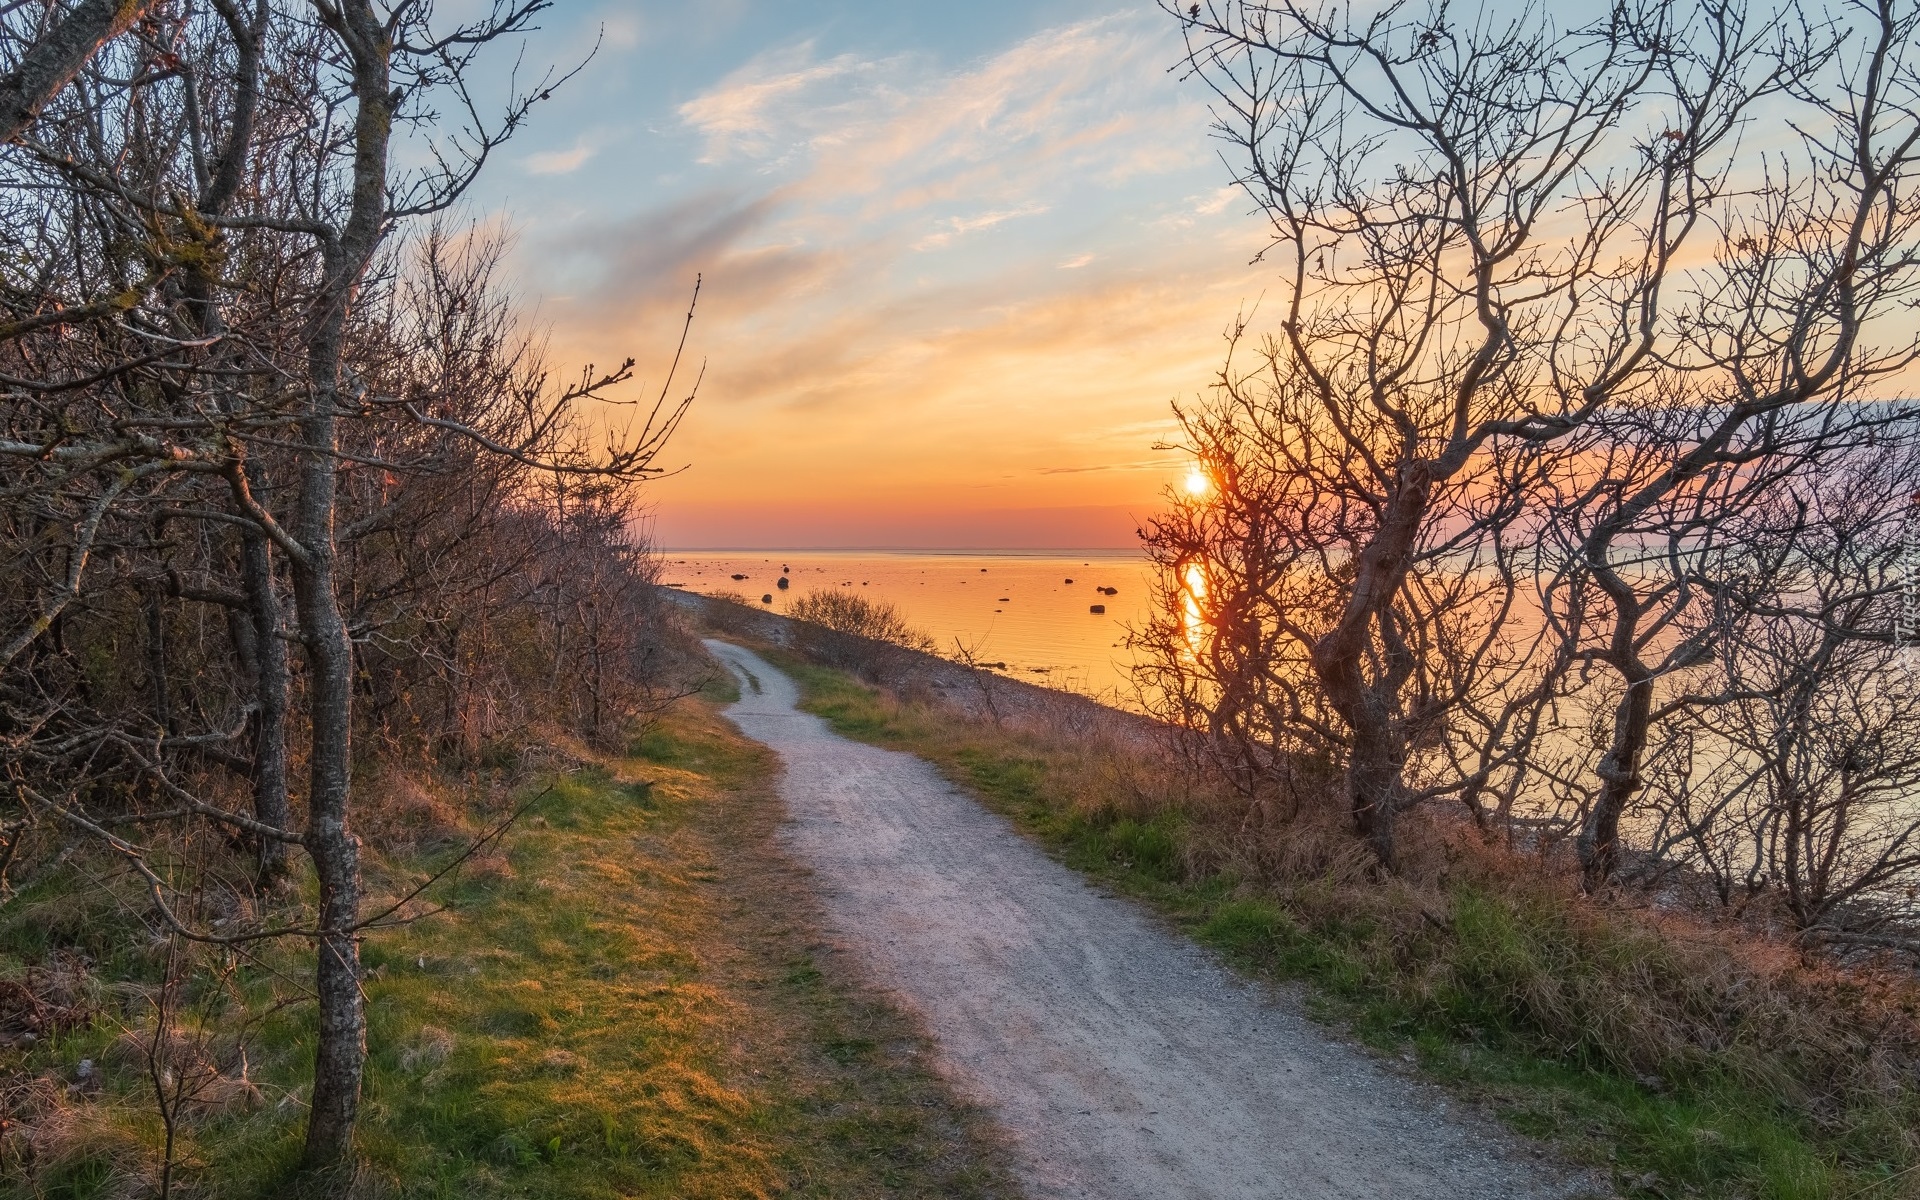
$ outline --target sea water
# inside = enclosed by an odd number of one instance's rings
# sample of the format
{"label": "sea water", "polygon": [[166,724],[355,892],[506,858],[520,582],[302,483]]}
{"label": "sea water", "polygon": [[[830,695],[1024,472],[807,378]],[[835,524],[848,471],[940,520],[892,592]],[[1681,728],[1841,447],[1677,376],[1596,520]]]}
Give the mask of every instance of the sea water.
{"label": "sea water", "polygon": [[[1149,565],[1139,553],[1113,550],[978,551],[664,550],[662,582],[703,594],[735,594],[756,606],[784,613],[799,598],[819,589],[840,588],[893,605],[909,625],[933,638],[938,652],[950,659],[963,646],[981,661],[1005,664],[1002,671],[1025,680],[1123,703],[1131,696],[1126,629],[1143,626],[1149,614]],[[777,587],[784,574],[790,587]]]}

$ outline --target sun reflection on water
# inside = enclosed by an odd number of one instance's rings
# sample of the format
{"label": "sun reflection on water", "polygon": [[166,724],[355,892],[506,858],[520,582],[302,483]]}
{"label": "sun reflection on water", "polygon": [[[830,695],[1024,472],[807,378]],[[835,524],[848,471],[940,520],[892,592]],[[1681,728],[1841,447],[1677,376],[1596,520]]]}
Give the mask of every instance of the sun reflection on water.
{"label": "sun reflection on water", "polygon": [[1206,574],[1199,563],[1188,564],[1183,573],[1182,609],[1189,654],[1197,658],[1201,652],[1206,632],[1202,604],[1207,594]]}

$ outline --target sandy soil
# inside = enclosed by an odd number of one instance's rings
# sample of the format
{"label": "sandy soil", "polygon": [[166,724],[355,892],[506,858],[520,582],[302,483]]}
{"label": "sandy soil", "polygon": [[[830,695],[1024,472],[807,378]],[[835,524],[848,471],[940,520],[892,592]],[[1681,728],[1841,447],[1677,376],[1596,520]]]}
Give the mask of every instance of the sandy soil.
{"label": "sandy soil", "polygon": [[776,749],[785,762],[786,843],[816,875],[829,932],[926,1023],[957,1086],[997,1114],[1014,1145],[1027,1191],[1037,1197],[1200,1198],[1572,1197],[1599,1194],[1590,1177],[1560,1171],[1431,1088],[1395,1075],[1308,1021],[1288,998],[1246,984],[1126,902],[1095,890],[912,756],[850,742],[795,708],[796,688],[779,670],[742,648],[715,641],[706,643],[741,678],[743,698],[727,714],[746,734]]}

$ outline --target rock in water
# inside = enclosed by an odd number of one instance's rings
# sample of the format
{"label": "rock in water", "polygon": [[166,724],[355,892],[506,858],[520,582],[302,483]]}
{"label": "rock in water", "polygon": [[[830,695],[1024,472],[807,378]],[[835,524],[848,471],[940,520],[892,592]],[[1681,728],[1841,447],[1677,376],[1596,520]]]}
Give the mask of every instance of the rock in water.
{"label": "rock in water", "polygon": [[770,592],[769,594],[763,594],[762,601],[765,604],[771,604],[773,600],[773,596]]}
{"label": "rock in water", "polygon": [[1104,614],[1106,610],[1105,605],[1101,604],[1095,604],[1090,606],[1089,612],[1093,614]]}
{"label": "rock in water", "polygon": [[784,591],[790,587],[790,582],[787,577],[783,576],[777,580],[777,588]]}

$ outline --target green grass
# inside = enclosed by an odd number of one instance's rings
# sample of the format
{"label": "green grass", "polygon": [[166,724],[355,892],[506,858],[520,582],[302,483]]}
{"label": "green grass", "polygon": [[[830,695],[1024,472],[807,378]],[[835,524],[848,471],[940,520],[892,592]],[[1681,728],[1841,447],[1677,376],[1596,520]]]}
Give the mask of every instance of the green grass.
{"label": "green grass", "polygon": [[[447,912],[369,936],[363,948],[371,1050],[358,1143],[364,1163],[356,1195],[553,1198],[949,1195],[1002,1195],[1006,1180],[981,1120],[944,1090],[912,1025],[820,954],[806,917],[804,881],[773,849],[769,759],[697,705],[650,727],[625,758],[560,780],[505,842],[435,894]],[[275,1196],[296,1182],[304,1082],[312,1051],[312,1008],[295,1001],[310,967],[289,948],[239,971],[237,994],[205,1007],[206,1026],[228,1037],[241,1013],[268,1014],[250,1034],[249,1067],[263,1102],[194,1119],[182,1150],[180,1180],[192,1196]],[[104,1009],[88,1026],[0,1056],[4,1077],[72,1080],[82,1058],[105,1065],[106,1090],[91,1099],[57,1098],[28,1194],[77,1200],[126,1194],[127,1181],[151,1177],[160,1133],[140,1063],[115,1046],[145,1015],[136,990],[96,985]],[[159,968],[153,949],[123,937],[127,923],[99,920],[112,898],[56,875],[0,913],[0,977],[59,948],[87,947],[100,979],[153,980]],[[396,880],[434,865],[432,855],[385,865]]]}
{"label": "green grass", "polygon": [[[1519,1132],[1556,1143],[1575,1159],[1604,1168],[1626,1196],[1846,1200],[1920,1195],[1911,1132],[1920,1119],[1914,1091],[1861,1102],[1821,1123],[1789,1078],[1768,1087],[1766,1054],[1743,1044],[1743,1059],[1678,1053],[1641,1063],[1634,1013],[1621,1014],[1617,1027],[1604,1017],[1611,1003],[1631,1005],[1654,984],[1685,994],[1684,966],[1658,936],[1621,921],[1582,919],[1570,901],[1521,889],[1504,891],[1467,878],[1444,887],[1445,918],[1422,919],[1406,889],[1380,883],[1368,897],[1308,877],[1285,887],[1253,887],[1223,869],[1189,869],[1190,823],[1175,805],[1134,813],[1101,797],[1086,758],[1032,733],[1013,733],[927,707],[903,704],[838,672],[769,650],[803,685],[804,705],[846,736],[922,755],[1073,867],[1149,904],[1244,972],[1307,983],[1310,1008],[1383,1054],[1409,1059],[1431,1077],[1491,1108]],[[1767,1031],[1747,1029],[1741,1034],[1757,1044]]]}

